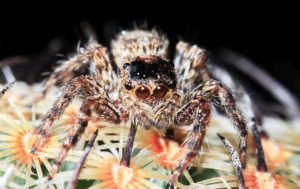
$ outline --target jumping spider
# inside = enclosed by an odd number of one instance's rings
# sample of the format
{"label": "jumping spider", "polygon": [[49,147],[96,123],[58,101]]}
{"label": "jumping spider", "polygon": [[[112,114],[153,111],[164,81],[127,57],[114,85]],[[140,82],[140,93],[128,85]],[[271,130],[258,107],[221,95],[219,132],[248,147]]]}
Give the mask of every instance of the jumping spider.
{"label": "jumping spider", "polygon": [[[92,116],[97,116],[104,121],[115,124],[126,123],[131,124],[127,142],[120,163],[125,166],[129,166],[135,136],[138,125],[147,128],[154,126],[160,128],[189,127],[189,133],[183,144],[187,150],[170,179],[170,183],[175,182],[177,178],[187,167],[198,153],[202,145],[211,114],[211,101],[213,97],[218,97],[227,115],[233,122],[240,134],[239,151],[240,159],[244,167],[246,163],[247,139],[247,127],[242,115],[235,105],[235,101],[228,87],[211,77],[206,67],[207,55],[206,51],[197,46],[182,42],[177,43],[176,55],[173,61],[168,58],[168,39],[164,36],[155,31],[134,30],[121,32],[112,43],[113,62],[109,57],[105,47],[92,40],[83,48],[79,48],[77,54],[56,68],[46,84],[42,96],[46,94],[49,88],[59,81],[65,83],[62,93],[44,117],[34,133],[38,135],[38,140],[33,144],[32,153],[36,152],[39,147],[43,144],[49,135],[51,125],[65,110],[75,96],[81,96],[83,100],[80,110],[76,130],[65,144],[50,174],[49,179],[53,177],[70,149],[75,145],[86,128]],[[89,66],[90,75],[76,77],[76,73]]]}

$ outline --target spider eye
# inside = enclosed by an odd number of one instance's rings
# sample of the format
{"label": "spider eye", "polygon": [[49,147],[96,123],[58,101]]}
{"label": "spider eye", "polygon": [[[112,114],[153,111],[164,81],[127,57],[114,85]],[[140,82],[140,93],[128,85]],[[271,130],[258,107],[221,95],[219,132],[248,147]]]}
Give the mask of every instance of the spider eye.
{"label": "spider eye", "polygon": [[174,89],[176,87],[177,83],[176,81],[171,81],[169,85],[169,89],[170,88]]}
{"label": "spider eye", "polygon": [[126,69],[130,64],[129,63],[125,63],[123,66],[123,69]]}
{"label": "spider eye", "polygon": [[163,98],[166,94],[168,91],[168,90],[165,86],[161,85],[158,86],[154,89],[153,94],[156,98]]}
{"label": "spider eye", "polygon": [[147,99],[150,95],[150,91],[147,87],[141,86],[142,87],[138,87],[135,91],[135,94],[138,98],[143,99]]}
{"label": "spider eye", "polygon": [[131,90],[133,87],[131,82],[127,82],[125,83],[125,87],[127,90]]}

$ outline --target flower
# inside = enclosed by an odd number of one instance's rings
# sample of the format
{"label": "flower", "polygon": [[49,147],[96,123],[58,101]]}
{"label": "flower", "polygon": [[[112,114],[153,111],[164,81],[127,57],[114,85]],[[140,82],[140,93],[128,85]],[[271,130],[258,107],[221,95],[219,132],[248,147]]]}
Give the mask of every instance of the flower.
{"label": "flower", "polygon": [[[63,127],[67,127],[64,129],[68,129],[70,134],[73,130],[74,126],[76,126],[78,118],[79,118],[79,108],[81,103],[80,102],[78,99],[75,99],[66,109],[58,125],[62,126]],[[96,130],[97,129],[105,127],[98,117],[93,116],[91,120],[89,122],[84,134],[87,138],[91,137],[92,135]]]}
{"label": "flower", "polygon": [[102,188],[113,189],[138,188],[144,188],[148,186],[150,188],[151,184],[149,183],[148,178],[150,178],[150,175],[147,175],[147,171],[144,170],[137,166],[133,165],[129,167],[124,166],[119,164],[118,160],[114,158],[107,158],[102,160],[95,168],[87,168],[85,171],[84,169],[82,175],[85,175],[85,173],[89,173],[89,179],[94,179],[99,180],[102,182],[96,187]]}
{"label": "flower", "polygon": [[45,145],[44,143],[35,155],[30,152],[32,144],[36,139],[38,137],[33,134],[34,127],[30,126],[33,124],[25,120],[16,120],[11,116],[0,113],[0,120],[1,124],[0,128],[1,138],[0,157],[3,158],[2,161],[12,162],[16,162],[17,165],[28,165],[40,160],[40,157],[38,156],[39,152],[45,152],[49,150],[47,148],[57,146],[57,141],[54,135],[52,135],[47,139]]}
{"label": "flower", "polygon": [[186,148],[177,141],[176,140],[165,137],[164,134],[156,130],[148,130],[143,132],[142,131],[143,146],[148,147],[149,147],[150,151],[156,156],[156,160],[160,165],[161,166],[168,169],[175,169],[179,162],[183,157],[186,151]]}
{"label": "flower", "polygon": [[[186,130],[174,128],[173,136],[168,136],[163,129],[156,129],[146,130],[142,127],[138,128],[134,144],[130,166],[126,167],[119,164],[122,156],[122,149],[129,129],[124,125],[106,125],[96,118],[92,119],[76,147],[71,149],[60,170],[52,181],[46,182],[48,173],[51,169],[50,160],[57,158],[56,154],[61,151],[62,143],[73,130],[77,120],[79,107],[82,101],[75,98],[58,121],[55,121],[52,127],[50,136],[44,145],[34,154],[30,154],[31,146],[36,137],[33,133],[34,128],[55,100],[56,92],[50,92],[45,99],[32,106],[32,101],[40,88],[23,84],[16,83],[15,87],[11,88],[0,100],[0,173],[6,173],[10,177],[1,176],[0,180],[10,188],[28,188],[36,187],[41,188],[48,187],[53,184],[58,188],[65,188],[66,182],[70,181],[76,165],[81,157],[86,143],[96,128],[100,130],[93,149],[87,158],[79,178],[81,181],[78,187],[87,188],[80,185],[82,183],[86,184],[88,179],[94,182],[90,188],[165,188],[174,169],[182,158],[186,150],[182,145],[186,137]],[[235,142],[237,141],[237,132],[231,126],[231,122],[228,118],[214,113],[201,150],[193,162],[192,168],[184,171],[175,184],[178,188],[229,188],[239,186],[227,153],[216,135],[217,132],[223,133]],[[260,172],[249,166],[244,173],[247,185],[252,188],[264,187],[283,188],[289,188],[300,183],[298,178],[299,172],[298,160],[299,142],[297,138],[300,132],[282,120],[268,118],[265,123],[267,131],[270,135],[270,140],[263,140],[265,154],[271,173]],[[255,161],[256,157],[249,153],[249,162]],[[13,172],[6,171],[11,167],[15,168]],[[280,171],[281,176],[276,175]],[[292,153],[293,157],[289,158]],[[280,167],[283,163],[285,166]],[[8,180],[5,178],[13,178]]]}
{"label": "flower", "polygon": [[262,144],[264,151],[269,170],[273,170],[279,166],[279,165],[284,163],[287,162],[288,158],[292,156],[292,152],[291,152],[287,150],[281,145],[278,145],[280,144],[274,142],[273,140],[265,138],[262,138]]}
{"label": "flower", "polygon": [[272,175],[271,173],[267,172],[263,172],[259,171],[253,166],[249,165],[244,171],[245,181],[246,186],[250,189],[282,189],[287,188],[285,185],[285,184],[279,175]]}
{"label": "flower", "polygon": [[[169,177],[154,170],[156,165],[153,161],[153,159],[149,154],[146,149],[145,149],[138,152],[131,160],[130,166],[128,167],[120,164],[121,153],[117,153],[102,152],[95,150],[93,150],[88,159],[86,163],[86,168],[83,169],[81,174],[80,179],[94,179],[100,182],[96,184],[91,187],[92,188],[121,189],[140,188],[162,188],[152,182],[155,180],[159,180],[167,182]],[[117,149],[112,147],[109,151],[113,151],[117,152]],[[101,145],[97,146],[101,148]]]}
{"label": "flower", "polygon": [[[13,115],[9,113],[4,112],[0,113],[0,164],[8,164],[13,165],[19,170],[17,171],[25,172],[22,178],[25,183],[25,187],[33,186],[32,185],[34,178],[38,180],[44,179],[44,174],[42,170],[44,166],[48,172],[51,170],[51,165],[46,154],[53,154],[60,146],[59,139],[56,135],[54,131],[44,144],[39,148],[35,154],[31,154],[31,148],[33,143],[36,139],[37,135],[33,133],[35,122],[32,120],[28,120],[23,116],[22,112],[18,112],[18,109],[15,109],[16,115],[20,118],[17,118]],[[36,175],[37,177],[33,176]]]}

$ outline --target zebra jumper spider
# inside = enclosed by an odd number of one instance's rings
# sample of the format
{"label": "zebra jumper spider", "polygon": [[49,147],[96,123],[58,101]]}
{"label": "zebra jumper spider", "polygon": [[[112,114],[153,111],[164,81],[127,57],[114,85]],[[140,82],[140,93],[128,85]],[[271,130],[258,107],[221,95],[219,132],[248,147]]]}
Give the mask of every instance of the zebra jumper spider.
{"label": "zebra jumper spider", "polygon": [[[170,179],[170,183],[175,182],[177,178],[189,165],[201,148],[210,119],[211,111],[211,99],[216,96],[220,99],[221,105],[240,133],[239,152],[240,159],[244,167],[246,163],[247,139],[247,127],[242,115],[235,105],[235,100],[228,87],[211,77],[206,67],[207,55],[206,51],[197,46],[182,42],[177,43],[176,55],[173,61],[168,58],[168,39],[154,30],[150,31],[138,30],[121,32],[112,43],[112,49],[113,61],[109,57],[106,48],[94,41],[90,41],[84,48],[80,48],[76,54],[56,68],[46,84],[43,96],[50,87],[56,84],[59,80],[66,83],[60,96],[46,114],[34,132],[39,136],[32,146],[32,153],[36,152],[39,147],[43,144],[49,135],[51,125],[64,111],[68,105],[75,96],[81,96],[83,100],[80,110],[76,129],[63,146],[62,151],[54,164],[52,171],[49,175],[49,180],[53,177],[70,149],[75,145],[84,131],[93,115],[98,117],[104,121],[115,124],[126,123],[130,124],[128,139],[122,154],[121,165],[129,166],[135,136],[138,125],[147,128],[154,126],[160,128],[189,127],[189,133],[183,144],[187,150]],[[90,75],[75,77],[77,72],[86,67],[90,68]]]}

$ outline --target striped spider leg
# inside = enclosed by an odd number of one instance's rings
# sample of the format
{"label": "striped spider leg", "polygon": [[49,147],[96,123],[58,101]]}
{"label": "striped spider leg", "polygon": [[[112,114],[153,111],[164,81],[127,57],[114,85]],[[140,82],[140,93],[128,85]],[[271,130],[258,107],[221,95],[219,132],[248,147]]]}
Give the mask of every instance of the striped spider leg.
{"label": "striped spider leg", "polygon": [[[205,51],[195,45],[193,46],[183,42],[179,42],[177,46],[177,55],[175,58],[175,64],[176,68],[183,77],[178,80],[181,85],[181,89],[187,93],[193,89],[194,90],[185,96],[185,104],[177,111],[175,119],[176,124],[180,126],[192,126],[190,131],[184,144],[187,148],[187,151],[172,176],[170,182],[173,183],[181,172],[185,170],[201,148],[202,144],[210,118],[211,108],[210,104],[213,97],[218,97],[222,106],[224,109],[228,117],[232,120],[234,125],[238,130],[241,137],[239,145],[239,157],[244,169],[246,164],[247,142],[247,126],[240,110],[237,109],[234,97],[228,87],[216,80],[211,78],[206,67],[207,55]],[[198,85],[194,82],[201,82]]]}
{"label": "striped spider leg", "polygon": [[91,40],[83,47],[78,47],[77,53],[66,60],[60,61],[58,66],[54,70],[46,82],[43,89],[37,99],[37,101],[43,99],[51,87],[58,85],[63,84],[69,81],[74,78],[84,74],[89,70],[89,75],[99,74],[98,75],[102,81],[108,81],[106,75],[113,73],[111,64],[109,67],[107,64],[109,62],[109,58],[105,47],[104,47],[93,40]]}
{"label": "striped spider leg", "polygon": [[[111,70],[110,63],[107,58],[107,54],[103,54],[106,51],[102,51],[102,54],[98,54],[94,58],[93,62],[98,69],[95,72],[92,76],[80,76],[72,79],[66,83],[59,98],[55,101],[53,105],[48,111],[37,128],[32,132],[37,135],[37,140],[33,143],[31,153],[37,153],[38,149],[44,144],[46,140],[51,134],[50,129],[54,121],[58,119],[64,112],[67,107],[75,96],[81,97],[83,101],[80,110],[79,116],[77,119],[77,124],[75,127],[75,131],[68,138],[62,146],[62,150],[55,162],[52,170],[48,177],[51,180],[58,170],[61,164],[68,152],[77,142],[87,126],[90,119],[94,115],[102,119],[103,121],[117,124],[120,123],[120,117],[118,109],[115,106],[107,93],[108,93],[108,89],[114,88],[105,84],[113,85],[111,78],[107,76],[107,70]],[[104,80],[110,80],[106,84]],[[105,49],[102,46],[101,49]]]}

